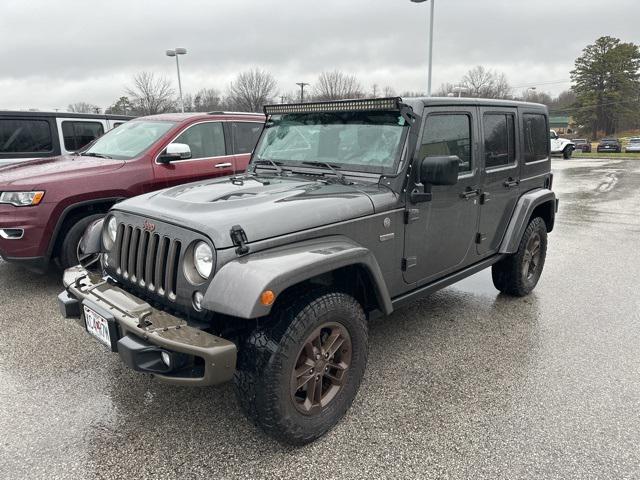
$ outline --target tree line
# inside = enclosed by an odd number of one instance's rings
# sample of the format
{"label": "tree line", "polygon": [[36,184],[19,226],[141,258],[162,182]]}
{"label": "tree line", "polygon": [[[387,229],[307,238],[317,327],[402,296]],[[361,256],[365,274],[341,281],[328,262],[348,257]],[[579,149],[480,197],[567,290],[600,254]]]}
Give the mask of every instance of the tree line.
{"label": "tree line", "polygon": [[[640,47],[632,43],[625,43],[616,38],[604,36],[587,46],[576,60],[574,69],[570,73],[572,87],[556,96],[531,88],[517,92],[510,84],[505,74],[480,65],[472,68],[457,82],[444,84],[434,93],[438,96],[450,96],[526,100],[548,105],[551,114],[572,116],[581,133],[591,133],[593,138],[623,130],[640,128]],[[224,91],[214,87],[204,88],[196,92],[184,95],[185,111],[200,112],[223,110],[260,112],[265,104],[301,102],[301,91],[296,89],[279,90],[275,77],[266,70],[256,68],[239,73]],[[180,104],[171,81],[166,77],[149,72],[140,72],[134,76],[131,83],[111,106],[105,112],[137,116],[180,111]],[[322,72],[304,91],[304,101],[336,100],[353,98],[403,96],[425,96],[425,92],[417,91],[397,92],[389,86],[381,87],[375,84],[367,90],[355,75],[335,70]],[[100,107],[86,102],[79,102],[68,106],[70,111],[98,112]]]}

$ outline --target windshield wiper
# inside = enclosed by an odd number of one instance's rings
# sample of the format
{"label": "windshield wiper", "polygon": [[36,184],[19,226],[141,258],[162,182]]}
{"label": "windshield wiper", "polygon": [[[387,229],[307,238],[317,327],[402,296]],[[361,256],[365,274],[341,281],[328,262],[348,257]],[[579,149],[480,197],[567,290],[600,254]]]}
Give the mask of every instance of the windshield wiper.
{"label": "windshield wiper", "polygon": [[345,178],[344,174],[338,171],[339,166],[330,164],[330,163],[319,161],[303,161],[302,164],[313,166],[329,168],[327,169],[331,170],[335,174],[339,181],[341,183],[345,185],[351,185],[351,182]]}
{"label": "windshield wiper", "polygon": [[109,156],[104,154],[103,154],[91,152],[84,152],[79,154],[81,155],[79,156],[87,156],[100,158],[111,159],[113,158]]}
{"label": "windshield wiper", "polygon": [[280,163],[270,159],[260,158],[255,160],[252,163],[255,165],[271,165],[275,168],[278,175],[282,175],[283,170],[280,165],[282,165],[281,161]]}

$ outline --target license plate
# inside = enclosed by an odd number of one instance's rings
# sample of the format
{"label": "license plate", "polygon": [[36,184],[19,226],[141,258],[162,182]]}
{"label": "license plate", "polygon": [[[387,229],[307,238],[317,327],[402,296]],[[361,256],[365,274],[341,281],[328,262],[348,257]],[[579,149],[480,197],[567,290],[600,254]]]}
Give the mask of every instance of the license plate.
{"label": "license plate", "polygon": [[84,310],[84,314],[87,331],[101,342],[111,349],[112,344],[110,334],[108,321],[103,317],[91,309],[86,306],[83,306]]}

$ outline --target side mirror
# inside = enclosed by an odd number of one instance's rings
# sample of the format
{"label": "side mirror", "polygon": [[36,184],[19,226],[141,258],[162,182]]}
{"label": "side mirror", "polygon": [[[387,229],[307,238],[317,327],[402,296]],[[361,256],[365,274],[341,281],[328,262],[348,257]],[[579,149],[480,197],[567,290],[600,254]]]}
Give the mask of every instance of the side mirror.
{"label": "side mirror", "polygon": [[552,139],[556,139],[558,138],[556,133],[552,131],[550,133],[550,138]]}
{"label": "side mirror", "polygon": [[435,157],[425,157],[422,161],[420,167],[420,180],[422,184],[437,185],[455,185],[458,181],[458,173],[462,162],[458,156],[439,156]]}
{"label": "side mirror", "polygon": [[410,198],[413,203],[428,201],[432,199],[431,186],[454,185],[458,183],[458,175],[462,161],[458,156],[436,156],[432,157],[425,157],[419,164],[419,178],[420,182],[423,186],[423,192],[420,192],[417,187],[410,193]]}
{"label": "side mirror", "polygon": [[190,159],[192,156],[191,151],[189,145],[181,143],[170,143],[167,147],[163,153],[158,157],[158,162],[164,164],[168,164],[173,161],[183,160]]}

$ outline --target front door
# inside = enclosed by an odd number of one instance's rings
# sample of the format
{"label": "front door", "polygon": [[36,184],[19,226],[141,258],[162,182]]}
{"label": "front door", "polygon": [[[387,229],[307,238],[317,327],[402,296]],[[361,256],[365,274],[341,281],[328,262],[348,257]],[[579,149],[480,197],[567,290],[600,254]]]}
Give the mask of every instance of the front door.
{"label": "front door", "polygon": [[464,267],[476,259],[474,244],[479,212],[480,176],[477,147],[478,132],[475,107],[433,107],[425,110],[425,117],[418,159],[433,156],[459,156],[460,168],[457,185],[451,186],[432,186],[432,201],[407,205],[405,237],[405,250],[403,264],[405,282],[411,284],[424,284]]}
{"label": "front door", "polygon": [[175,161],[168,164],[159,164],[156,158],[154,165],[155,177],[166,187],[181,184],[202,179],[233,174],[235,169],[235,159],[225,144],[225,136],[222,122],[202,122],[189,126],[171,142],[187,144],[191,151],[191,159]]}
{"label": "front door", "polygon": [[477,252],[481,257],[497,252],[518,199],[520,175],[519,168],[521,162],[519,145],[520,140],[517,134],[519,122],[517,108],[504,108],[484,107],[480,109],[482,128],[482,194],[480,198],[480,219],[477,240]]}

